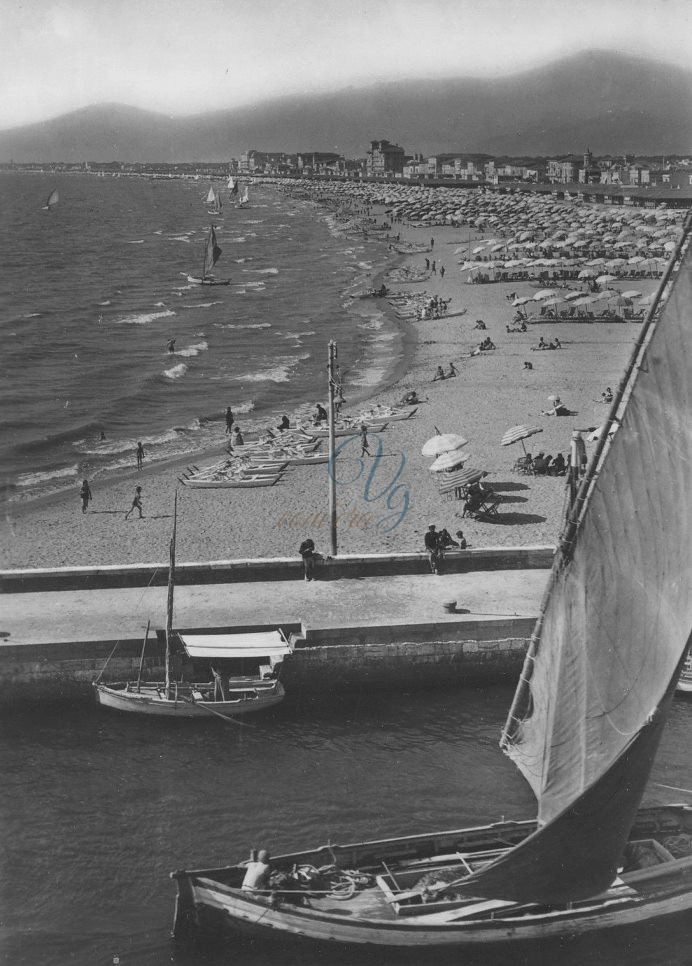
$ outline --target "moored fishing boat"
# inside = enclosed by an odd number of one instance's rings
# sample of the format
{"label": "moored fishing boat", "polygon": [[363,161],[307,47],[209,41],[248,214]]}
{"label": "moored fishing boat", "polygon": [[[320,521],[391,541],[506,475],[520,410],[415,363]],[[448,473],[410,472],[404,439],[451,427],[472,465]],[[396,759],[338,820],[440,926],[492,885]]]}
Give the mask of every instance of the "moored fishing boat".
{"label": "moored fishing boat", "polygon": [[[178,893],[174,931],[177,936],[233,931],[260,937],[292,936],[306,941],[416,948],[434,955],[438,949],[556,938],[656,922],[692,911],[692,808],[685,806],[640,807],[690,639],[692,628],[689,490],[692,336],[687,317],[692,296],[692,218],[687,218],[684,236],[642,330],[598,444],[569,512],[501,743],[536,793],[537,819],[300,851],[262,862],[240,862],[230,867],[174,872]],[[606,431],[617,420],[618,433]]]}
{"label": "moored fishing boat", "polygon": [[177,516],[177,495],[173,532],[170,543],[170,551],[165,638],[165,675],[163,681],[142,680],[150,624],[147,624],[137,680],[106,682],[102,680],[108,661],[93,683],[96,699],[101,706],[124,712],[173,718],[194,718],[214,716],[230,719],[263,710],[278,704],[286,694],[279,678],[282,660],[293,651],[280,629],[255,633],[224,633],[173,630],[173,618]]}
{"label": "moored fishing boat", "polygon": [[677,686],[677,691],[681,693],[687,693],[692,694],[692,652],[687,655]]}

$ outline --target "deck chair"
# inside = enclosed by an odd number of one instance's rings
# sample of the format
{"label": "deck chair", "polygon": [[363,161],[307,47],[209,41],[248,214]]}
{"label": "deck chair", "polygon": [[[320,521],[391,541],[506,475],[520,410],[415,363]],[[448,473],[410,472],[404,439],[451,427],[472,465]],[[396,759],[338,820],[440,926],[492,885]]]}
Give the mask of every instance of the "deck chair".
{"label": "deck chair", "polygon": [[477,517],[482,516],[491,517],[498,516],[498,507],[501,501],[493,497],[484,502],[479,508],[474,511],[474,515]]}

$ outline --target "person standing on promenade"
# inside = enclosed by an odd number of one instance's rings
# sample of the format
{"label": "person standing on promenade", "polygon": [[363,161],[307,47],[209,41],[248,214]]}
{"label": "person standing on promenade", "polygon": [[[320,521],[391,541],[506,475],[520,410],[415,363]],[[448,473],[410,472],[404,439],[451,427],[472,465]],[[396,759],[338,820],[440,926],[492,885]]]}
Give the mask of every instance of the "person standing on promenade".
{"label": "person standing on promenade", "polygon": [[230,434],[234,423],[234,415],[230,406],[227,406],[225,413],[225,417],[226,425],[225,434]]}
{"label": "person standing on promenade", "polygon": [[371,455],[369,449],[367,434],[367,426],[363,423],[360,430],[361,442],[361,457],[365,455]]}
{"label": "person standing on promenade", "polygon": [[128,519],[133,510],[138,509],[139,513],[139,518],[143,520],[144,516],[142,510],[142,504],[141,499],[142,487],[138,485],[135,490],[135,494],[133,498],[132,505],[125,515],[125,519]]}
{"label": "person standing on promenade", "polygon": [[82,513],[86,514],[89,502],[93,499],[88,481],[84,478],[80,491],[80,496],[82,500]]}
{"label": "person standing on promenade", "polygon": [[145,451],[141,441],[137,443],[136,457],[137,469],[140,470],[142,469],[143,461],[145,455]]}
{"label": "person standing on promenade", "polygon": [[314,541],[310,538],[308,538],[300,544],[299,551],[303,561],[304,577],[305,581],[312,581],[314,572],[315,560],[315,546]]}
{"label": "person standing on promenade", "polygon": [[435,525],[429,525],[428,531],[425,535],[424,540],[425,547],[430,564],[431,572],[436,575],[439,574],[439,565],[441,554],[440,539]]}

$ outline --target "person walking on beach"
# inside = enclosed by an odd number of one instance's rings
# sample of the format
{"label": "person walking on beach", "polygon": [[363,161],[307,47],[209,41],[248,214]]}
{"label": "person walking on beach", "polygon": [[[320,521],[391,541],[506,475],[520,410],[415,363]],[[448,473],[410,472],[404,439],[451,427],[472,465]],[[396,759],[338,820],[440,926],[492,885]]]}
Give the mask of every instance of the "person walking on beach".
{"label": "person walking on beach", "polygon": [[169,353],[174,353],[176,340],[175,338],[168,340],[167,347],[168,354]]}
{"label": "person walking on beach", "polygon": [[234,415],[230,406],[226,408],[225,414],[225,418],[226,424],[225,434],[230,434],[234,423]]}
{"label": "person walking on beach", "polygon": [[367,434],[367,426],[363,423],[361,426],[360,434],[361,438],[361,457],[365,455],[371,455],[369,450]]}
{"label": "person walking on beach", "polygon": [[80,496],[82,500],[82,513],[86,514],[89,502],[93,499],[88,481],[84,478],[80,491]]}
{"label": "person walking on beach", "polygon": [[440,269],[440,276],[441,280],[443,278],[445,273],[445,269],[444,266],[441,266]]}
{"label": "person walking on beach", "polygon": [[427,258],[425,258],[425,266],[426,270],[429,270],[430,268],[430,260]]}
{"label": "person walking on beach", "polygon": [[437,274],[436,268],[436,264],[435,260],[433,260],[431,266],[431,270],[432,274]]}
{"label": "person walking on beach", "polygon": [[145,456],[145,450],[141,441],[137,443],[136,456],[137,469],[142,470],[143,460]]}
{"label": "person walking on beach", "polygon": [[141,499],[142,487],[138,485],[135,490],[135,494],[133,498],[132,505],[125,515],[125,519],[128,519],[133,510],[137,509],[139,512],[139,518],[143,520],[144,516],[142,510],[142,504]]}
{"label": "person walking on beach", "polygon": [[424,537],[424,542],[430,565],[432,574],[439,574],[439,565],[441,554],[440,539],[435,525],[429,525],[428,530]]}
{"label": "person walking on beach", "polygon": [[432,250],[434,247],[434,238],[431,238],[430,241],[430,246]]}
{"label": "person walking on beach", "polygon": [[299,548],[299,552],[303,561],[304,577],[305,581],[309,581],[313,580],[315,561],[315,546],[314,541],[310,538],[302,542]]}

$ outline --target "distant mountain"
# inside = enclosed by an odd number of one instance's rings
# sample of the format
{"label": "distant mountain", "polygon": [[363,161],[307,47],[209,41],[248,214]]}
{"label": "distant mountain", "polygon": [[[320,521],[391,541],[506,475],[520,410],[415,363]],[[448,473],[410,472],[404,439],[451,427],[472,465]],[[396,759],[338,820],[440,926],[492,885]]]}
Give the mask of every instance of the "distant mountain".
{"label": "distant mountain", "polygon": [[328,94],[280,98],[243,108],[178,118],[115,104],[97,105],[33,125],[0,132],[0,161],[181,161],[226,160],[252,148],[269,151],[335,151],[348,157],[363,157],[371,139],[386,138],[403,146],[407,152],[429,155],[458,148],[466,152],[486,152],[496,155],[554,155],[591,149],[594,153],[668,154],[692,153],[692,71],[666,64],[602,51],[589,51],[516,75],[489,80],[469,77],[440,80],[411,80],[343,90]]}

